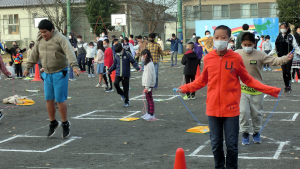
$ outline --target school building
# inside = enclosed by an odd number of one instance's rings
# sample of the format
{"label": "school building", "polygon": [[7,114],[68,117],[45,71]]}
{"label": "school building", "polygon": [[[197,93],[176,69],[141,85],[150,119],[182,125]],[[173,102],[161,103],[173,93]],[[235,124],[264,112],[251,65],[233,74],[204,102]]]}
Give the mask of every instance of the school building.
{"label": "school building", "polygon": [[[31,41],[36,39],[38,32],[37,24],[35,22],[37,18],[42,18],[49,17],[41,10],[45,10],[38,0],[0,0],[0,42],[4,45],[6,45],[9,49],[12,45],[12,41],[16,41],[22,48],[28,46]],[[95,39],[94,30],[90,26],[90,24],[84,11],[85,5],[85,0],[72,0],[71,9],[71,30],[77,35],[82,35],[84,40],[87,42],[93,41]],[[138,35],[149,35],[149,28],[147,24],[133,21],[131,17],[132,12],[138,13],[142,11],[136,11],[134,5],[125,2],[121,0],[119,4],[120,4],[120,10],[117,12],[120,14],[127,14],[127,24],[124,28],[125,35],[129,37],[129,34]],[[54,1],[48,1],[49,4],[45,4],[48,11],[54,16],[52,19],[61,18],[62,6],[56,5],[55,6]],[[165,27],[164,23],[159,23],[154,32],[163,37],[164,37],[165,33]],[[115,30],[109,32],[109,36],[116,35],[118,38],[122,33],[121,28],[115,28]],[[60,32],[65,32],[66,28],[66,21],[64,21],[61,26],[63,30]],[[169,25],[170,32],[175,33],[176,31],[175,26],[171,27]],[[58,10],[60,13],[56,15],[52,14]],[[170,21],[173,21],[177,19],[171,17]],[[98,24],[102,24],[100,18]],[[103,24],[109,24],[108,22]]]}
{"label": "school building", "polygon": [[[211,20],[230,19],[253,18],[264,18],[277,17],[277,5],[276,0],[247,0],[249,1],[241,0],[183,0],[182,4],[183,14],[183,32],[184,38],[187,42],[191,38],[193,33],[195,33],[196,28],[195,21],[198,20]],[[205,37],[201,34],[196,36]]]}

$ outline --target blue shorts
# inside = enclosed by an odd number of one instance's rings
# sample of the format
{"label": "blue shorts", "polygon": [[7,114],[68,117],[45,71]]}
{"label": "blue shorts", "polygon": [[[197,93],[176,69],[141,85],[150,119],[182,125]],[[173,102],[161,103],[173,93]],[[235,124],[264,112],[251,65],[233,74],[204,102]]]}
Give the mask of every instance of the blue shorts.
{"label": "blue shorts", "polygon": [[45,72],[41,75],[44,80],[44,86],[45,100],[56,100],[56,102],[61,103],[67,100],[68,94],[68,68],[66,68],[61,71],[56,73],[50,74],[45,73]]}
{"label": "blue shorts", "polygon": [[104,63],[97,63],[97,72],[98,74],[102,74],[103,72],[104,67]]}

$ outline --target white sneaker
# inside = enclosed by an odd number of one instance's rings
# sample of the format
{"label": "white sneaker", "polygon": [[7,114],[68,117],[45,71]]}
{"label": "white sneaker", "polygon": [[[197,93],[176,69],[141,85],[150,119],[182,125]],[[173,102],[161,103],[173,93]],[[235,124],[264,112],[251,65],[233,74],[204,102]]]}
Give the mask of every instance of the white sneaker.
{"label": "white sneaker", "polygon": [[292,83],[295,83],[295,81],[296,80],[292,79]]}
{"label": "white sneaker", "polygon": [[156,120],[155,115],[152,116],[149,114],[143,119],[149,121]]}
{"label": "white sneaker", "polygon": [[95,87],[97,88],[101,87],[101,84],[99,82]]}
{"label": "white sneaker", "polygon": [[272,71],[272,69],[268,68],[268,71]]}
{"label": "white sneaker", "polygon": [[1,120],[4,116],[1,112],[0,110],[0,123],[1,121]]}
{"label": "white sneaker", "polygon": [[88,74],[88,78],[91,78],[92,77],[91,74]]}
{"label": "white sneaker", "polygon": [[93,77],[95,77],[93,73],[92,76]]}
{"label": "white sneaker", "polygon": [[68,79],[71,81],[76,81],[78,79],[74,78],[72,79]]}
{"label": "white sneaker", "polygon": [[263,67],[263,71],[266,71],[268,69],[264,68]]}
{"label": "white sneaker", "polygon": [[144,113],[143,117],[142,115],[141,118],[143,118],[143,119],[149,115],[147,112],[145,115]]}
{"label": "white sneaker", "polygon": [[106,84],[102,84],[101,88],[102,87],[103,88],[107,88],[107,85]]}

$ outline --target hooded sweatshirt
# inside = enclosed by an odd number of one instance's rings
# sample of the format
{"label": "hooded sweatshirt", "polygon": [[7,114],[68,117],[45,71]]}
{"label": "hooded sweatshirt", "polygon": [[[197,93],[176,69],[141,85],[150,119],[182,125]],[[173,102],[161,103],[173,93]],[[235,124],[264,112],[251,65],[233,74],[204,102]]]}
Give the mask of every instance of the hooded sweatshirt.
{"label": "hooded sweatshirt", "polygon": [[184,55],[181,62],[184,66],[185,64],[184,70],[184,74],[187,75],[196,75],[198,64],[198,58],[197,54],[193,51],[192,50],[188,50]]}
{"label": "hooded sweatshirt", "polygon": [[154,87],[156,83],[156,77],[154,64],[151,60],[147,65],[144,65],[144,71],[142,77],[142,85],[147,89],[151,88],[149,87]]}
{"label": "hooded sweatshirt", "polygon": [[240,115],[240,109],[239,107],[241,94],[241,90],[240,79],[248,86],[253,88],[257,90],[275,97],[277,97],[281,89],[265,85],[256,80],[251,76],[249,74],[244,65],[243,59],[239,54],[229,50],[224,56],[220,57],[216,52],[216,50],[214,50],[204,57],[204,68],[202,74],[196,80],[191,83],[184,85],[180,87],[184,93],[190,92],[194,92],[208,85],[207,92],[206,109],[206,113],[208,116],[223,117],[234,117]]}
{"label": "hooded sweatshirt", "polygon": [[194,45],[194,52],[197,54],[198,58],[198,59],[202,59],[203,51],[203,49],[201,45],[197,42],[195,42]]}
{"label": "hooded sweatshirt", "polygon": [[67,38],[55,29],[51,37],[47,42],[40,34],[39,32],[36,43],[33,48],[30,56],[28,59],[27,63],[26,70],[28,70],[34,66],[40,59],[43,66],[45,73],[49,74],[56,73],[66,68],[70,63],[70,65],[74,70],[74,68],[78,68],[78,65],[74,50]]}

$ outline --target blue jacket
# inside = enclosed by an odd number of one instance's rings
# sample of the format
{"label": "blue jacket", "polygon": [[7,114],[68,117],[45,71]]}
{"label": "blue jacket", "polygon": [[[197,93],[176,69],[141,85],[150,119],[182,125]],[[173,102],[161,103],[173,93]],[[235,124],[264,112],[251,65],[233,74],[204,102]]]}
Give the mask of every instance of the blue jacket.
{"label": "blue jacket", "polygon": [[109,72],[111,73],[112,71],[116,70],[116,76],[125,77],[130,77],[130,62],[137,70],[141,70],[140,69],[137,62],[133,59],[132,54],[129,52],[125,51],[121,59],[120,57],[117,53],[115,56],[114,62],[113,64],[108,71]]}
{"label": "blue jacket", "polygon": [[182,44],[181,40],[177,38],[175,39],[173,39],[169,40],[171,39],[166,40],[171,42],[171,51],[178,51],[178,43],[181,43]]}
{"label": "blue jacket", "polygon": [[0,42],[0,47],[4,52],[5,50]]}

